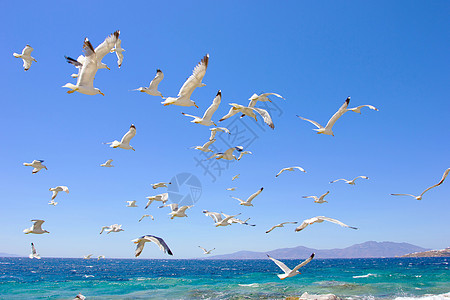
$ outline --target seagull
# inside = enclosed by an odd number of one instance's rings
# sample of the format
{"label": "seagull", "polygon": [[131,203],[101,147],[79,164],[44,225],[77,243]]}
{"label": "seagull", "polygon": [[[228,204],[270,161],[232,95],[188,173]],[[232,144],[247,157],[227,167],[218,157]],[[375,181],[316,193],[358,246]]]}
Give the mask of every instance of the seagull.
{"label": "seagull", "polygon": [[240,152],[240,154],[237,160],[239,161],[243,156],[243,155],[247,154],[251,154],[252,156],[252,152],[248,151],[244,151]]}
{"label": "seagull", "polygon": [[366,176],[359,176],[353,179],[354,180],[339,179],[331,181],[330,183],[333,183],[339,181],[346,181],[344,182],[351,185],[355,185],[355,180],[359,178],[368,179],[370,179]]}
{"label": "seagull", "polygon": [[[273,95],[284,100],[286,99],[281,96],[281,95],[274,93],[263,93],[259,95],[258,96],[255,92],[249,99],[250,101],[248,107],[255,107],[256,103],[259,101],[264,102],[268,102],[266,101],[272,102],[268,97],[268,96]],[[245,116],[245,114],[243,114],[242,116],[241,114],[241,118]]]}
{"label": "seagull", "polygon": [[194,101],[190,99],[191,96],[195,88],[205,86],[207,85],[201,82],[207,70],[209,59],[209,53],[203,57],[201,61],[194,69],[192,74],[185,82],[181,88],[179,92],[177,97],[168,97],[162,104],[165,106],[169,105],[188,106],[194,106],[198,108]]}
{"label": "seagull", "polygon": [[67,192],[65,193],[69,194],[69,190],[67,186],[58,186],[54,188],[51,188],[48,190],[53,192],[51,200],[55,199],[58,193],[62,191]]}
{"label": "seagull", "polygon": [[225,190],[231,191],[235,191],[236,189],[236,187],[232,187],[234,188],[228,188]]}
{"label": "seagull", "polygon": [[114,225],[106,226],[102,226],[100,234],[104,233],[103,232],[103,231],[107,231],[107,235],[108,234],[112,232],[118,232],[123,231],[125,230],[120,227],[123,225],[116,224],[112,224]]}
{"label": "seagull", "polygon": [[41,259],[40,255],[37,252],[33,243],[32,244],[31,242],[32,252],[29,256],[30,259],[36,258],[37,259]]}
{"label": "seagull", "polygon": [[298,270],[302,267],[309,263],[314,257],[315,253],[312,253],[310,257],[300,264],[295,267],[294,269],[290,269],[282,262],[273,258],[268,255],[267,255],[269,259],[270,259],[277,264],[277,266],[281,268],[284,273],[285,274],[277,274],[278,277],[282,280],[287,279],[285,278],[293,277],[299,274],[301,274]]}
{"label": "seagull", "polygon": [[125,206],[127,207],[139,207],[136,205],[136,201],[134,200],[132,201],[125,201],[129,204],[127,205]]}
{"label": "seagull", "polygon": [[154,220],[154,217],[152,215],[146,214],[147,215],[143,215],[139,220],[140,223],[145,217],[151,217],[152,220]]}
{"label": "seagull", "polygon": [[203,152],[212,152],[214,151],[208,148],[212,145],[210,144],[212,144],[217,140],[215,139],[211,139],[213,140],[208,140],[208,142],[206,142],[203,146],[199,146],[191,147],[197,150],[199,150]]}
{"label": "seagull", "polygon": [[146,93],[153,96],[159,96],[164,99],[161,92],[159,90],[158,92],[158,87],[159,83],[163,80],[164,76],[163,72],[159,69],[157,69],[156,74],[156,75],[152,81],[150,83],[149,87],[140,87],[137,89],[134,90],[137,91],[144,92]]}
{"label": "seagull", "polygon": [[129,131],[123,136],[120,142],[116,140],[112,142],[104,143],[105,144],[110,144],[110,147],[115,148],[121,148],[127,150],[131,150],[135,151],[135,149],[131,146],[129,144],[131,140],[136,134],[136,128],[134,124],[131,124]]}
{"label": "seagull", "polygon": [[111,164],[113,160],[111,159],[108,160],[104,163],[99,166],[103,167],[113,167],[115,166]]}
{"label": "seagull", "polygon": [[216,139],[215,138],[215,136],[218,131],[223,132],[227,132],[225,133],[231,134],[231,133],[227,128],[223,127],[213,127],[215,128],[210,128],[211,134],[209,141],[210,140]]}
{"label": "seagull", "polygon": [[166,187],[167,189],[167,184],[171,184],[171,182],[165,183],[167,182],[161,182],[157,183],[151,184],[153,189],[156,189],[162,187]]}
{"label": "seagull", "polygon": [[103,255],[99,255],[101,256],[98,256],[97,260],[104,259],[105,259],[105,256]]}
{"label": "seagull", "polygon": [[221,91],[220,89],[213,100],[213,102],[210,106],[205,112],[202,118],[184,113],[182,112],[183,115],[195,118],[190,122],[206,126],[213,126],[211,125],[217,126],[211,119],[213,115],[218,108],[220,104],[221,100]]}
{"label": "seagull", "polygon": [[232,181],[233,181],[238,178],[239,178],[240,174],[238,174],[232,177]]}
{"label": "seagull", "polygon": [[[256,226],[257,225],[247,223],[250,218],[248,218],[245,220],[244,221],[234,217],[233,217],[228,220],[228,223],[230,223],[230,225],[234,223],[236,223],[244,225],[252,226]],[[226,217],[227,217],[229,216],[223,213],[222,214]]]}
{"label": "seagull", "polygon": [[350,100],[349,96],[344,103],[339,109],[330,119],[325,127],[316,122],[302,117],[297,115],[300,119],[307,121],[311,123],[317,127],[319,129],[312,129],[316,131],[317,131],[318,134],[323,134],[335,136],[334,135],[332,128],[335,123],[347,110],[348,105]]}
{"label": "seagull", "polygon": [[232,106],[229,111],[227,115],[223,116],[219,121],[220,122],[231,117],[240,112],[244,115],[247,115],[253,118],[257,121],[257,117],[256,116],[255,111],[259,114],[260,114],[264,121],[270,128],[274,129],[274,125],[269,113],[265,110],[260,108],[252,107],[248,107],[234,103],[230,103],[228,104]]}
{"label": "seagull", "polygon": [[55,202],[53,199],[47,204],[50,205],[56,206],[58,203],[59,202]]}
{"label": "seagull", "polygon": [[146,203],[145,209],[147,209],[150,204],[154,201],[161,201],[164,205],[168,200],[168,193],[162,193],[164,194],[160,194],[153,196],[146,197],[148,200],[147,205]]}
{"label": "seagull", "polygon": [[216,249],[214,248],[210,250],[207,250],[204,248],[200,246],[197,246],[203,250],[205,255],[211,254],[211,250],[212,251]]}
{"label": "seagull", "polygon": [[366,107],[370,108],[371,110],[380,111],[377,108],[371,105],[363,105],[356,107],[352,108],[348,108],[347,111],[351,111],[361,114],[361,108]]}
{"label": "seagull", "polygon": [[[109,53],[112,48],[115,44],[120,32],[116,31],[105,39],[105,41],[101,44],[94,50],[94,49],[88,38],[85,38],[83,46],[83,49],[85,53],[85,58],[80,67],[78,64],[79,69],[79,74],[76,85],[69,83],[63,86],[72,89],[66,93],[73,93],[76,91],[88,95],[94,95],[99,94],[104,95],[98,88],[94,88],[93,83],[96,73],[99,67],[98,65],[106,54]],[[67,62],[72,63],[73,59]],[[79,64],[80,62],[77,60]]]}
{"label": "seagull", "polygon": [[340,226],[349,228],[357,230],[359,228],[349,226],[335,219],[330,218],[323,216],[318,216],[308,219],[304,220],[301,225],[296,228],[295,231],[297,232],[302,230],[308,226],[309,225],[316,223],[321,223],[325,221],[327,221],[340,225]]}
{"label": "seagull", "polygon": [[42,169],[44,169],[48,170],[46,166],[41,163],[45,161],[43,160],[34,160],[30,163],[23,163],[24,166],[30,166],[34,168],[32,171],[32,174],[36,174],[38,172]]}
{"label": "seagull", "polygon": [[144,246],[146,242],[152,242],[156,244],[163,252],[169,254],[169,255],[173,255],[172,251],[170,249],[163,239],[162,238],[151,235],[145,235],[131,241],[138,245],[136,246],[135,257],[139,256],[143,250]]}
{"label": "seagull", "polygon": [[13,56],[17,58],[22,58],[23,62],[23,66],[25,71],[29,70],[33,61],[37,63],[36,59],[31,56],[31,52],[34,50],[30,45],[26,45],[21,54],[15,53],[13,53]]}
{"label": "seagull", "polygon": [[390,195],[401,196],[409,196],[413,197],[417,200],[422,200],[422,197],[424,193],[433,188],[438,186],[443,183],[450,171],[450,168],[449,168],[445,170],[441,179],[438,183],[430,187],[423,191],[420,195],[416,196],[415,196],[411,194],[392,194]]}
{"label": "seagull", "polygon": [[49,233],[48,231],[41,229],[42,224],[46,221],[42,220],[35,219],[30,221],[33,222],[33,225],[29,228],[23,230],[24,233],[27,234],[31,234],[29,233],[36,234],[40,234]]}
{"label": "seagull", "polygon": [[[206,216],[210,217],[214,220],[215,224],[216,227],[223,226],[228,226],[232,224],[229,220],[241,214],[239,214],[232,216],[226,215],[222,213],[211,212],[204,210],[203,212],[205,215]],[[222,218],[222,214],[226,217],[224,218]]]}
{"label": "seagull", "polygon": [[215,154],[207,159],[208,160],[212,158],[229,160],[233,160],[233,159],[237,160],[237,156],[233,155],[234,150],[236,150],[239,152],[243,151],[243,147],[241,146],[235,146],[237,147],[233,147],[225,151],[224,153],[220,152]]}
{"label": "seagull", "polygon": [[285,224],[296,224],[299,222],[284,222],[273,226],[268,230],[267,229],[266,233],[269,233],[276,228],[281,227],[279,228],[284,227]]}
{"label": "seagull", "polygon": [[169,204],[161,206],[158,208],[169,207],[171,208],[171,213],[168,214],[172,217],[170,218],[173,219],[176,217],[188,217],[185,212],[188,208],[189,209],[193,207],[193,205],[189,206],[183,206],[179,207],[177,203],[171,203],[173,204]]}
{"label": "seagull", "polygon": [[303,198],[311,198],[315,200],[314,202],[317,203],[321,204],[324,203],[328,203],[328,201],[326,201],[325,202],[324,197],[329,194],[330,191],[327,191],[327,192],[319,197],[315,196],[303,196]]}
{"label": "seagull", "polygon": [[84,300],[87,298],[85,296],[80,293],[72,300]]}
{"label": "seagull", "polygon": [[83,259],[91,259],[91,256],[94,254],[90,254],[83,256]]}
{"label": "seagull", "polygon": [[123,60],[123,52],[126,51],[122,48],[121,47],[121,41],[118,37],[114,48],[110,50],[110,54],[111,53],[115,52],[118,60],[117,63],[118,63],[118,67],[120,68],[122,64]]}
{"label": "seagull", "polygon": [[305,173],[307,172],[302,168],[298,166],[293,166],[295,167],[289,167],[281,169],[277,175],[274,177],[277,177],[283,173],[285,171],[294,171],[296,169],[301,171]]}
{"label": "seagull", "polygon": [[240,201],[240,205],[247,206],[253,206],[253,204],[251,203],[253,199],[257,196],[263,191],[263,187],[258,190],[258,191],[253,194],[245,201],[239,198],[233,197],[231,197],[239,201]]}

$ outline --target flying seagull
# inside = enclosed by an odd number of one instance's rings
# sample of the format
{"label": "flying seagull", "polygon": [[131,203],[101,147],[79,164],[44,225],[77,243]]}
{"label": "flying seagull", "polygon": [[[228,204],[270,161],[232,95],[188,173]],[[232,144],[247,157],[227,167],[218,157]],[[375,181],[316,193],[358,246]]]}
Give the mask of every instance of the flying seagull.
{"label": "flying seagull", "polygon": [[247,206],[253,206],[253,204],[251,203],[253,199],[257,196],[263,191],[263,187],[258,190],[258,191],[253,194],[246,200],[245,201],[239,198],[233,197],[231,198],[238,200],[240,203],[240,205]]}
{"label": "flying seagull", "polygon": [[213,102],[210,106],[205,112],[203,116],[204,117],[200,117],[188,114],[182,112],[183,115],[194,118],[191,122],[193,123],[202,125],[207,126],[213,126],[211,125],[217,126],[211,119],[213,115],[218,108],[220,104],[221,100],[221,91],[220,89],[213,100]]}
{"label": "flying seagull", "polygon": [[102,226],[100,234],[102,234],[105,230],[107,233],[108,234],[112,232],[118,232],[123,231],[125,230],[120,227],[123,225],[116,224],[112,224],[114,225],[106,226]]}
{"label": "flying seagull", "polygon": [[211,139],[213,140],[208,140],[208,143],[207,141],[204,145],[200,146],[191,147],[197,150],[199,150],[203,152],[212,152],[214,151],[208,148],[217,140],[215,139]]}
{"label": "flying seagull", "polygon": [[348,184],[353,185],[355,185],[355,180],[359,178],[368,179],[370,179],[366,176],[359,176],[353,179],[354,180],[339,179],[331,181],[330,183],[333,183],[339,181],[343,181]]}
{"label": "flying seagull", "polygon": [[284,227],[285,224],[296,224],[299,222],[284,222],[273,226],[268,230],[265,232],[268,233],[275,229],[276,228],[281,227],[279,228]]}
{"label": "flying seagull", "polygon": [[223,127],[213,127],[215,128],[210,128],[211,133],[210,140],[216,139],[215,138],[215,136],[218,131],[223,132],[227,132],[225,133],[231,134],[231,133],[227,128]]}
{"label": "flying seagull", "polygon": [[165,183],[167,182],[161,182],[157,183],[151,184],[153,189],[156,189],[162,187],[166,187],[167,189],[167,185],[170,184],[171,184],[171,182]]}
{"label": "flying seagull", "polygon": [[289,167],[281,169],[277,175],[274,177],[277,177],[283,173],[285,171],[294,171],[296,169],[301,171],[305,173],[307,172],[302,168],[298,166],[293,166],[295,167]]}
{"label": "flying seagull", "polygon": [[234,188],[228,188],[225,190],[231,191],[235,191],[236,189],[236,187],[232,187]]}
{"label": "flying seagull", "polygon": [[[277,97],[286,100],[281,95],[274,93],[263,93],[259,95],[258,96],[255,92],[249,99],[250,101],[248,107],[255,107],[258,101],[265,102],[272,102],[270,98],[268,98],[268,96],[273,95]],[[245,116],[245,114],[243,114],[242,113],[241,118]]]}
{"label": "flying seagull", "polygon": [[[206,210],[203,210],[204,215],[210,217],[214,220],[215,224],[216,227],[223,226],[228,226],[234,223],[229,220],[241,214],[230,216],[222,213],[210,212]],[[222,217],[222,214],[223,214],[225,218]]]}
{"label": "flying seagull", "polygon": [[127,150],[131,150],[135,151],[135,149],[131,146],[129,144],[131,140],[136,134],[136,128],[134,124],[131,124],[129,131],[123,136],[120,142],[116,140],[112,142],[104,143],[105,144],[110,144],[110,147],[115,148],[121,148]]}
{"label": "flying seagull", "polygon": [[302,267],[309,263],[314,257],[315,253],[312,253],[310,257],[300,264],[295,267],[294,269],[290,269],[282,262],[273,258],[268,255],[267,255],[269,259],[270,259],[277,264],[278,268],[279,266],[284,273],[285,274],[277,274],[278,277],[282,280],[287,279],[285,278],[293,277],[299,274],[301,274],[298,270]]}
{"label": "flying seagull", "polygon": [[52,200],[47,204],[50,205],[51,205],[55,206],[59,203],[54,201],[54,200]]}
{"label": "flying seagull", "polygon": [[153,80],[150,82],[149,87],[140,87],[137,89],[134,90],[147,93],[149,95],[155,96],[159,96],[164,99],[164,98],[161,92],[159,90],[158,92],[158,87],[159,83],[163,80],[164,76],[163,72],[159,69],[157,69],[156,74]]}
{"label": "flying seagull", "polygon": [[227,115],[223,116],[219,121],[220,122],[233,116],[238,113],[243,113],[241,114],[247,115],[253,118],[257,121],[257,118],[255,112],[256,112],[262,117],[264,121],[270,128],[274,129],[274,124],[269,113],[265,110],[260,108],[252,107],[248,107],[234,103],[230,103],[228,104],[232,106],[229,111]]}
{"label": "flying seagull", "polygon": [[161,103],[165,106],[169,105],[188,106],[194,106],[198,108],[194,101],[190,99],[191,96],[196,87],[200,87],[207,86],[202,81],[207,69],[209,60],[209,54],[206,54],[198,65],[195,67],[192,74],[185,82],[181,88],[179,92],[177,97],[170,97],[166,98],[164,102]]}
{"label": "flying seagull", "polygon": [[126,207],[139,207],[136,205],[136,201],[134,200],[132,201],[126,201],[128,204],[127,203]]}
{"label": "flying seagull", "polygon": [[34,160],[30,163],[23,163],[24,166],[30,166],[34,168],[32,171],[32,174],[36,174],[38,172],[42,169],[44,169],[48,170],[46,166],[41,163],[45,161],[43,160]]}
{"label": "flying seagull", "polygon": [[27,234],[31,234],[29,233],[36,234],[40,234],[49,233],[48,231],[41,229],[42,224],[46,221],[42,220],[35,219],[30,221],[33,222],[33,225],[29,228],[23,230],[24,233]]}
{"label": "flying seagull", "polygon": [[243,147],[241,146],[235,146],[237,147],[233,147],[227,150],[223,153],[222,152],[216,153],[207,159],[208,160],[212,158],[230,160],[237,160],[237,157],[232,153],[236,150],[239,152],[243,151]]}
{"label": "flying seagull", "polygon": [[[228,222],[229,223],[231,224],[236,223],[244,225],[252,226],[256,226],[257,225],[246,223],[251,219],[249,218],[245,219],[247,220],[241,220],[237,218],[233,217],[229,219]],[[227,217],[229,216],[223,213],[222,214],[226,217]]]}
{"label": "flying seagull", "polygon": [[139,220],[140,223],[144,218],[149,217],[151,217],[152,220],[154,220],[154,217],[152,215],[146,214],[147,215],[143,215]]}
{"label": "flying seagull", "polygon": [[325,196],[329,194],[330,191],[327,191],[327,192],[319,197],[315,196],[303,196],[303,198],[310,198],[314,199],[314,202],[317,203],[321,204],[323,203],[327,203],[329,202],[324,200]]}
{"label": "flying seagull", "polygon": [[99,255],[101,256],[98,256],[97,260],[103,259],[106,257],[103,255]]}
{"label": "flying seagull", "polygon": [[123,52],[125,51],[121,46],[121,41],[118,37],[114,48],[110,50],[111,53],[115,52],[118,60],[117,59],[118,67],[120,68],[123,62],[123,57],[124,59]]}
{"label": "flying seagull", "polygon": [[172,217],[170,218],[173,219],[176,217],[188,217],[185,212],[187,211],[185,210],[192,208],[193,206],[194,205],[188,206],[183,206],[179,207],[177,203],[171,203],[173,204],[169,204],[161,206],[158,208],[169,207],[171,208],[171,213],[168,214]]}
{"label": "flying seagull", "polygon": [[37,252],[33,243],[32,244],[31,242],[32,252],[29,256],[30,259],[36,258],[37,259],[41,259],[40,255]]}
{"label": "flying seagull", "polygon": [[237,160],[239,161],[243,156],[243,155],[247,154],[251,154],[252,156],[252,152],[248,151],[244,151],[240,152],[240,154]]}
{"label": "flying seagull", "polygon": [[430,187],[423,191],[420,195],[416,196],[411,194],[392,194],[390,195],[401,196],[409,196],[413,197],[417,200],[422,200],[422,197],[424,193],[433,188],[438,186],[443,183],[450,171],[450,168],[449,168],[447,169],[446,169],[440,181],[436,184]]}
{"label": "flying seagull", "polygon": [[108,160],[104,163],[99,166],[104,167],[114,167],[114,165],[112,165],[112,161],[114,160],[110,159]]}
{"label": "flying seagull", "polygon": [[36,59],[31,56],[31,52],[34,50],[30,45],[26,45],[21,54],[15,53],[13,53],[13,56],[17,58],[22,58],[23,62],[23,67],[25,71],[29,70],[33,61],[37,63]]}
{"label": "flying seagull", "polygon": [[91,258],[93,254],[90,254],[83,256],[83,259],[91,259]]}
{"label": "flying seagull", "polygon": [[201,248],[204,252],[205,253],[202,253],[206,255],[211,254],[212,251],[216,249],[214,248],[210,250],[207,250],[204,248],[200,246],[197,247]]}
{"label": "flying seagull", "polygon": [[65,193],[69,194],[69,190],[67,186],[58,186],[54,188],[51,188],[48,190],[53,192],[51,200],[55,199],[58,193],[62,191],[67,192]]}
{"label": "flying seagull", "polygon": [[361,114],[361,108],[366,107],[370,108],[371,110],[380,111],[377,108],[371,105],[363,105],[356,107],[352,108],[348,108],[347,111],[351,111]]}
{"label": "flying seagull", "polygon": [[151,235],[145,235],[131,241],[138,245],[136,246],[135,257],[137,257],[140,255],[144,248],[145,243],[148,242],[152,242],[159,246],[160,250],[170,255],[174,255],[170,249],[163,239],[162,238]]}
{"label": "flying seagull", "polygon": [[238,178],[239,178],[240,174],[238,174],[232,177],[232,181],[233,181]]}
{"label": "flying seagull", "polygon": [[352,229],[357,229],[359,228],[349,226],[335,219],[330,218],[323,216],[319,216],[304,220],[301,225],[296,228],[295,231],[297,232],[302,230],[308,226],[309,225],[311,225],[315,223],[321,223],[325,221],[331,222],[339,225],[343,227],[351,228]]}
{"label": "flying seagull", "polygon": [[319,129],[312,129],[316,131],[317,131],[318,134],[333,135],[334,137],[334,134],[332,130],[332,128],[335,123],[347,110],[348,105],[350,100],[349,96],[344,103],[339,109],[330,119],[325,127],[324,127],[318,123],[312,120],[307,119],[297,115],[300,119],[307,121],[311,123],[317,127]]}
{"label": "flying seagull", "polygon": [[152,202],[155,201],[161,201],[164,205],[168,200],[168,193],[162,193],[164,194],[160,194],[153,196],[146,197],[148,200],[147,205],[146,203],[145,209],[147,209]]}

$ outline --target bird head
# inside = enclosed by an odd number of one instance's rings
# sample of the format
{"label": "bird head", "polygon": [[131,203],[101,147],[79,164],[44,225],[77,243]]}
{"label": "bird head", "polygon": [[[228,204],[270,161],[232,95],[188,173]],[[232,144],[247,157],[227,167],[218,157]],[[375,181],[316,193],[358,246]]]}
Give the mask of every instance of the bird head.
{"label": "bird head", "polygon": [[134,148],[130,146],[133,151],[135,151],[135,149]]}
{"label": "bird head", "polygon": [[42,232],[47,233],[51,233],[49,231],[45,230]]}
{"label": "bird head", "polygon": [[97,91],[97,94],[101,94],[101,95],[105,96],[104,93],[103,93],[97,88],[94,89]]}

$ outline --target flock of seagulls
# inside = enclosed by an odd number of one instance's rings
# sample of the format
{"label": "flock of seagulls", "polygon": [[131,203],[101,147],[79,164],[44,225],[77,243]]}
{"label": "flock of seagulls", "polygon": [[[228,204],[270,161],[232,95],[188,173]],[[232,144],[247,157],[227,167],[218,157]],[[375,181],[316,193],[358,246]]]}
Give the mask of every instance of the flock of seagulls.
{"label": "flock of seagulls", "polygon": [[[108,53],[115,53],[117,57],[117,64],[120,69],[124,59],[124,50],[121,46],[120,31],[116,30],[94,49],[89,39],[85,38],[82,46],[84,54],[75,59],[65,56],[67,62],[74,66],[79,71],[70,76],[77,79],[76,84],[68,83],[62,87],[69,88],[68,94],[78,92],[87,95],[106,95],[93,85],[98,69],[110,69],[102,60]],[[191,98],[196,88],[207,86],[202,82],[208,67],[210,57],[207,53],[194,68],[193,72],[182,85],[176,97],[169,97],[165,98],[159,90],[159,85],[164,78],[164,74],[159,68],[148,87],[140,87],[134,90],[142,92],[152,96],[161,97],[163,106],[172,105],[186,107],[200,107]],[[213,116],[221,104],[222,93],[219,89],[210,106],[205,111],[201,117],[181,112],[184,116],[192,118],[191,123],[202,125],[208,127],[212,126],[209,139],[201,146],[191,147],[200,151],[214,153],[207,159],[240,160],[245,156],[254,154],[238,145],[230,148],[223,152],[215,153],[210,147],[216,140],[216,133],[222,133],[231,134],[230,130],[224,127],[217,127]],[[247,116],[257,121],[259,115],[269,127],[274,129],[275,125],[268,111],[256,106],[258,102],[271,102],[270,96],[286,100],[281,94],[271,93],[254,94],[250,97],[248,105],[229,103],[230,107],[229,112],[217,121],[221,122],[238,114],[242,118]],[[328,121],[325,127],[315,121],[300,116],[296,117],[314,124],[316,133],[334,136],[333,127],[339,118],[349,111],[361,114],[361,109],[365,107],[378,112],[376,107],[369,105],[362,105],[349,109],[350,96],[339,109]],[[168,192],[147,197],[146,209],[155,201],[163,202],[160,208],[169,207],[171,211],[169,215],[170,219],[188,217],[186,213],[194,205],[186,205],[180,206],[176,203],[166,204],[169,199]],[[256,226],[248,223],[249,218],[242,220],[237,218],[241,213],[230,215],[220,212],[211,212],[207,210],[203,210],[204,215],[212,218],[215,227],[224,227],[236,224]],[[136,244],[135,257],[140,256],[147,242],[154,243],[166,254],[174,255],[163,238],[152,235],[144,235],[131,241]],[[112,148],[118,148],[126,150],[136,150],[129,144],[136,134],[136,126],[132,124],[120,141],[116,140],[105,143]],[[309,225],[326,221],[351,229],[359,229],[335,219],[323,216],[316,216],[303,221],[294,231],[299,233]],[[269,256],[271,260],[281,268],[284,274],[278,275],[281,280],[300,274],[299,269],[309,263],[314,257],[314,252],[309,258],[291,270],[283,263]],[[27,44],[21,54],[13,53],[14,57],[23,59],[24,71],[30,70],[32,62],[37,62],[31,55],[33,48]],[[26,234],[42,234],[50,232],[41,228],[45,220],[33,219],[33,226],[22,231]],[[428,188],[417,196],[410,194],[391,194],[397,196],[410,196],[421,201],[424,193],[442,184],[450,171],[450,167],[444,173],[441,180],[436,184]],[[68,186],[58,186],[49,189],[52,193],[51,201],[47,204],[55,206],[59,203],[54,201],[59,192],[69,193]],[[245,200],[235,197],[231,198],[238,200],[241,206],[253,207],[252,201],[265,189],[262,187]],[[23,163],[23,165],[33,167],[32,173],[36,174],[43,169],[48,170],[41,160],[34,160],[30,163]],[[125,231],[119,223],[101,227],[100,234]],[[285,171],[299,171],[307,173],[301,166],[293,166],[281,169],[274,177],[278,177]],[[303,198],[311,198],[318,204],[328,203],[324,199],[328,192],[320,196],[303,196]],[[358,176],[352,180],[342,179],[337,179],[330,182],[343,181],[350,185],[355,185],[356,179],[370,179],[366,176]],[[298,224],[298,222],[282,222],[271,227],[265,233],[270,233],[276,228],[282,228],[288,224]],[[153,189],[167,188],[172,182],[158,182],[151,185]],[[32,242],[32,251],[29,258],[41,259]],[[108,159],[101,167],[109,168],[114,167],[112,159]],[[135,200],[127,202],[126,207],[134,208],[138,207]],[[140,218],[139,223],[145,218],[155,219],[152,215],[145,214]],[[216,249],[208,250],[200,246],[206,256]],[[240,173],[232,177],[232,181],[238,180]],[[230,187],[227,191],[235,191],[237,187]],[[75,299],[84,299],[83,295],[79,294]],[[93,254],[88,254],[84,259],[90,259]],[[101,254],[98,259],[105,258]],[[240,153],[237,157],[234,152]]]}

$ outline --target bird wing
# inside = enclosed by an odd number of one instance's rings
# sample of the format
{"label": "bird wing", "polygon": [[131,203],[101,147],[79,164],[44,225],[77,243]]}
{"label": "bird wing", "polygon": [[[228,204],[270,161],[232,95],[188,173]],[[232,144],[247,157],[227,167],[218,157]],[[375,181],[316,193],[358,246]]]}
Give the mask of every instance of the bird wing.
{"label": "bird wing", "polygon": [[70,57],[66,56],[64,56],[67,62],[73,65],[78,68],[80,68],[84,65],[83,64],[76,60]]}
{"label": "bird wing", "polygon": [[59,186],[60,189],[61,187],[61,191],[63,191],[67,193],[69,193],[69,190],[67,186]]}
{"label": "bird wing", "polygon": [[288,273],[291,272],[291,269],[287,267],[284,263],[267,255],[269,259],[271,259],[284,273]]}
{"label": "bird wing", "polygon": [[410,196],[416,198],[416,196],[411,194],[392,194],[390,195],[401,196]]}
{"label": "bird wing", "polygon": [[293,269],[293,271],[297,271],[298,270],[302,267],[309,263],[314,257],[315,253],[312,253],[310,257],[298,265]]}
{"label": "bird wing", "polygon": [[236,150],[236,148],[234,147],[227,149],[224,153],[225,156],[228,156],[233,154],[234,150]]}
{"label": "bird wing", "polygon": [[85,53],[85,60],[81,68],[80,73],[77,79],[77,85],[80,86],[93,87],[93,83],[96,73],[98,69],[97,62],[97,57],[94,49],[88,38],[85,38],[83,46],[83,50]]}
{"label": "bird wing", "polygon": [[251,201],[263,191],[263,187],[261,188],[256,192],[249,197],[246,202],[251,203]]}
{"label": "bird wing", "polygon": [[209,60],[209,53],[202,58],[202,59],[196,66],[193,71],[192,75],[187,79],[181,88],[177,96],[181,96],[185,95],[189,97],[190,97],[193,92],[197,86],[201,83],[204,76],[206,72]]}
{"label": "bird wing", "polygon": [[149,89],[152,89],[157,90],[159,83],[163,80],[164,76],[163,72],[159,69],[158,68],[155,76],[154,79],[150,82]]}
{"label": "bird wing", "polygon": [[43,226],[41,225],[45,222],[44,220],[40,220],[34,219],[36,220],[32,220],[30,221],[34,222],[33,225],[33,229],[38,230],[42,230],[41,226]]}
{"label": "bird wing", "polygon": [[98,62],[102,62],[101,61],[106,54],[110,53],[111,49],[113,49],[119,37],[120,32],[121,31],[117,30],[106,38],[102,43],[95,48],[95,54],[96,52]]}
{"label": "bird wing", "polygon": [[292,168],[294,168],[306,173],[306,172],[302,167],[296,166],[294,167]]}
{"label": "bird wing", "polygon": [[222,215],[219,213],[212,212],[208,212],[207,214],[206,212],[206,215],[212,218],[215,222],[216,223],[220,222],[224,219],[222,219]]}
{"label": "bird wing", "polygon": [[335,123],[347,110],[348,105],[350,100],[350,97],[348,97],[344,103],[339,109],[330,119],[325,127],[331,129]]}
{"label": "bird wing", "polygon": [[35,255],[37,254],[37,252],[33,243],[31,243],[32,249],[32,254]]}
{"label": "bird wing", "polygon": [[129,130],[122,138],[121,143],[124,144],[129,145],[130,140],[136,135],[136,129],[134,125],[131,125]]}
{"label": "bird wing", "polygon": [[203,116],[203,119],[206,120],[211,120],[212,117],[215,112],[218,108],[221,102],[221,91],[219,90],[215,98],[214,98],[213,102],[210,106],[205,112]]}
{"label": "bird wing", "polygon": [[338,180],[334,180],[329,183],[333,183],[339,181],[349,181],[345,179],[336,179]]}
{"label": "bird wing", "polygon": [[349,110],[353,110],[351,111],[359,110],[364,107],[367,107],[373,110],[378,111],[380,111],[377,108],[371,105],[362,105],[354,108],[346,109]]}
{"label": "bird wing", "polygon": [[233,106],[234,107],[231,107],[228,113],[219,120],[219,122],[220,122],[233,116],[239,112],[239,110]]}
{"label": "bird wing", "polygon": [[295,231],[296,232],[300,231],[307,227],[309,224],[308,220],[304,220],[306,221],[303,221],[301,225],[296,228]]}
{"label": "bird wing", "polygon": [[331,191],[327,191],[327,192],[320,196],[320,198],[322,198],[329,194],[330,192]]}
{"label": "bird wing", "polygon": [[208,252],[206,249],[200,246],[197,247],[201,248],[204,252]]}
{"label": "bird wing", "polygon": [[290,168],[283,168],[283,170],[282,168],[276,176],[277,177],[282,174],[282,173],[288,169]]}
{"label": "bird wing", "polygon": [[354,181],[359,178],[368,179],[370,179],[366,176],[359,176],[353,179],[353,181]]}
{"label": "bird wing", "polygon": [[325,128],[317,122],[309,119],[307,119],[297,115],[297,117],[299,117],[301,119],[309,122],[316,126],[316,127],[320,129],[323,128]]}
{"label": "bird wing", "polygon": [[259,108],[254,107],[253,110],[259,113],[263,119],[266,124],[269,125],[270,128],[274,129],[274,124],[270,115],[266,110]]}
{"label": "bird wing", "polygon": [[258,96],[261,97],[266,97],[272,95],[273,95],[280,98],[285,100],[286,99],[281,96],[281,95],[274,93],[264,93]]}
{"label": "bird wing", "polygon": [[271,232],[273,230],[278,227],[279,227],[279,225],[275,225],[273,226],[268,230],[265,232],[267,233]]}
{"label": "bird wing", "polygon": [[450,168],[449,168],[447,169],[446,169],[440,181],[436,184],[430,187],[423,191],[421,195],[422,195],[429,190],[440,185],[441,184],[442,184],[448,175],[450,171]]}
{"label": "bird wing", "polygon": [[335,219],[334,219],[327,217],[321,216],[316,218],[320,219],[318,220],[323,220],[331,222],[339,225],[343,227],[346,227],[354,229],[358,229],[358,228],[347,225],[342,222]]}
{"label": "bird wing", "polygon": [[29,45],[26,45],[22,52],[22,55],[31,55],[31,53],[34,49]]}
{"label": "bird wing", "polygon": [[149,235],[145,235],[147,236],[142,237],[148,241],[155,243],[160,249],[162,251],[165,253],[168,253],[169,255],[173,255],[172,251],[170,249],[163,239],[155,236]]}
{"label": "bird wing", "polygon": [[240,203],[244,203],[247,202],[239,198],[231,196],[231,198],[238,200]]}
{"label": "bird wing", "polygon": [[135,257],[138,257],[142,252],[144,248],[146,240],[140,240],[142,239],[138,240],[135,252]]}
{"label": "bird wing", "polygon": [[210,140],[203,145],[202,148],[207,148],[205,149],[209,148],[210,145],[216,141],[216,139],[211,139],[213,140]]}
{"label": "bird wing", "polygon": [[104,226],[101,228],[101,232],[98,234],[102,234],[104,230],[109,229],[110,229],[110,226]]}

